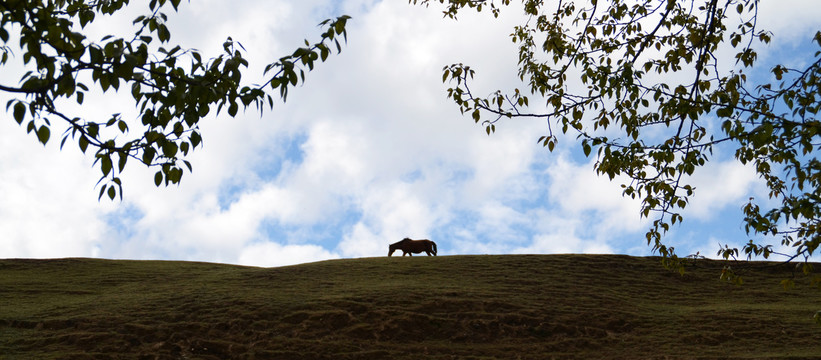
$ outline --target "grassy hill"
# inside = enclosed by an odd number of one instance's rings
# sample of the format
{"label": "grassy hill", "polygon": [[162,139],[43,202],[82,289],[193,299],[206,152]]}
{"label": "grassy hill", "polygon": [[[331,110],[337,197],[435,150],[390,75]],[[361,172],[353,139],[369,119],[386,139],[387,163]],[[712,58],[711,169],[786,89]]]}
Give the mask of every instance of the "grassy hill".
{"label": "grassy hill", "polygon": [[743,287],[718,281],[720,262],[700,260],[683,276],[662,269],[657,259],[602,255],[486,256],[403,257],[338,260],[270,269],[203,263],[152,261],[120,261],[85,259],[32,260],[0,260],[0,359],[549,359],[553,358],[694,359],[726,358],[747,359],[821,359],[821,329],[811,318],[821,307],[821,291],[799,276],[796,289],[783,290],[778,281],[792,275],[791,266],[769,266],[748,272]]}

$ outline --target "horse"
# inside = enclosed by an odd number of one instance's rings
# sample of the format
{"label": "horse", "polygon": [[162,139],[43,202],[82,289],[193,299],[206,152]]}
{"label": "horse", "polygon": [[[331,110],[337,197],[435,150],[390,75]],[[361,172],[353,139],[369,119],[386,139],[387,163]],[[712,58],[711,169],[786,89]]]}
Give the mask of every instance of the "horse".
{"label": "horse", "polygon": [[436,243],[428,239],[414,240],[405,237],[403,240],[389,245],[389,250],[388,255],[389,257],[398,249],[403,251],[403,256],[407,255],[412,256],[413,253],[420,253],[425,252],[429,256],[436,256],[437,252],[437,247]]}

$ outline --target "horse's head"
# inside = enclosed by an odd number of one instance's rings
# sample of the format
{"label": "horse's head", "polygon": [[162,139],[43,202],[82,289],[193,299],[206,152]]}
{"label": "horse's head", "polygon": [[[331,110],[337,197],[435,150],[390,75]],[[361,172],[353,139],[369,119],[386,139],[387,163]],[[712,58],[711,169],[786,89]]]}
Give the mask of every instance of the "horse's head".
{"label": "horse's head", "polygon": [[396,244],[390,244],[389,247],[388,257],[391,257],[392,255],[395,251],[397,249]]}

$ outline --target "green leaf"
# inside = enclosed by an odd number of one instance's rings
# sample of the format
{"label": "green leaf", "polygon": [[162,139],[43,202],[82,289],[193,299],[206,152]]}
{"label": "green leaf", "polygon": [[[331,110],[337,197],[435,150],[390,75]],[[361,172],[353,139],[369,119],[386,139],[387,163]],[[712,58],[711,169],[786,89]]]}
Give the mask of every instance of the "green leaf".
{"label": "green leaf", "polygon": [[197,147],[202,141],[201,135],[196,131],[193,131],[190,136],[190,141],[193,148]]}
{"label": "green leaf", "polygon": [[48,142],[50,135],[50,131],[48,127],[44,125],[37,130],[37,136],[39,141],[44,145]]}
{"label": "green leaf", "polygon": [[156,150],[152,147],[146,147],[144,150],[143,155],[143,159],[144,164],[149,165],[151,165],[153,161],[156,154]]}
{"label": "green leaf", "polygon": [[110,156],[111,155],[102,155],[101,159],[100,157],[101,163],[101,170],[104,176],[106,176],[111,172],[112,168],[112,162]]}
{"label": "green leaf", "polygon": [[271,89],[275,89],[281,85],[281,82],[276,78],[272,78],[270,82],[270,85]]}
{"label": "green leaf", "polygon": [[88,136],[89,136],[93,138],[97,138],[99,134],[99,127],[100,126],[95,123],[91,123],[87,125],[87,131],[86,129]]}
{"label": "green leaf", "polygon": [[168,180],[172,183],[175,184],[179,183],[183,174],[182,170],[178,168],[171,168],[166,175]]}
{"label": "green leaf", "polygon": [[184,127],[181,122],[176,122],[178,123],[175,123],[173,128],[173,132],[176,137],[180,137],[184,131]]}
{"label": "green leaf", "polygon": [[125,153],[120,152],[122,153],[118,153],[119,157],[118,166],[119,171],[121,172],[124,170],[128,157],[129,156]]}
{"label": "green leaf", "polygon": [[169,141],[162,145],[162,147],[163,155],[168,158],[173,158],[177,154],[178,148],[177,144],[173,141]]}
{"label": "green leaf", "polygon": [[235,117],[238,111],[238,104],[235,102],[231,102],[228,109],[228,113],[231,117]]}
{"label": "green leaf", "polygon": [[26,110],[26,109],[25,105],[21,102],[17,102],[14,106],[13,111],[13,116],[15,120],[18,124],[21,124],[25,116]]}
{"label": "green leaf", "polygon": [[158,188],[160,184],[161,184],[163,179],[163,175],[161,171],[157,171],[155,174],[154,179],[155,184]]}
{"label": "green leaf", "polygon": [[88,138],[84,135],[82,135],[78,141],[78,144],[82,152],[85,153],[88,147],[89,143]]}
{"label": "green leaf", "polygon": [[114,187],[115,186],[109,186],[108,189],[108,195],[111,200],[115,200],[114,199],[116,195],[116,191]]}
{"label": "green leaf", "polygon": [[[574,108],[572,113],[573,119],[577,121],[581,120],[583,116],[583,112],[578,108]],[[575,125],[574,126],[575,128]]]}
{"label": "green leaf", "polygon": [[157,27],[157,35],[160,41],[164,43],[170,40],[170,33],[166,26],[160,23]]}
{"label": "green leaf", "polygon": [[343,34],[345,31],[345,27],[347,18],[341,17],[340,17],[334,25],[335,30],[337,34]]}
{"label": "green leaf", "polygon": [[132,96],[135,100],[139,101],[142,95],[141,92],[141,86],[139,82],[134,82],[132,85]]}
{"label": "green leaf", "polygon": [[106,185],[103,185],[101,188],[100,192],[98,196],[98,201],[99,201],[105,192],[107,187]]}
{"label": "green leaf", "polygon": [[327,59],[330,53],[330,51],[327,47],[323,45],[324,46],[320,47],[320,57],[323,62]]}
{"label": "green leaf", "polygon": [[111,85],[110,81],[110,77],[106,74],[102,74],[99,79],[99,83],[104,93],[105,92],[106,92],[110,86]]}

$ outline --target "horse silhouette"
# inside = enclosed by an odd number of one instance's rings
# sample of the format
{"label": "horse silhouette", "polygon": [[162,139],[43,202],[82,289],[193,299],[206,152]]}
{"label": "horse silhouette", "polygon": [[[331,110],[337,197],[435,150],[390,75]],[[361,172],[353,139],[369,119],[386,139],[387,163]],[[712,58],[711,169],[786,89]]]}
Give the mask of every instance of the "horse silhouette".
{"label": "horse silhouette", "polygon": [[412,256],[413,253],[420,253],[425,252],[429,256],[436,256],[437,252],[437,246],[435,242],[427,239],[417,240],[413,240],[409,238],[404,238],[403,240],[389,245],[389,249],[388,256],[390,257],[397,250],[403,250],[403,256],[407,255]]}

